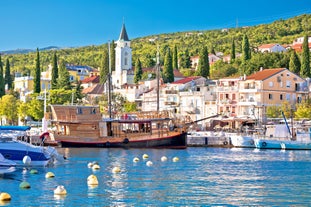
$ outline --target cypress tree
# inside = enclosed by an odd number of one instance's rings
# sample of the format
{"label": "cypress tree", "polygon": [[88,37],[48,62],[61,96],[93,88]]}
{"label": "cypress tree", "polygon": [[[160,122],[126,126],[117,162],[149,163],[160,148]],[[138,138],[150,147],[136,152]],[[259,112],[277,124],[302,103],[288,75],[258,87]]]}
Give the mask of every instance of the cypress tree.
{"label": "cypress tree", "polygon": [[53,61],[52,72],[51,77],[52,75],[51,80],[51,89],[57,89],[58,85],[57,80],[58,82],[57,78],[58,80],[58,67],[57,58],[56,51],[54,52]]}
{"label": "cypress tree", "polygon": [[233,63],[234,62],[236,57],[235,52],[235,44],[234,39],[232,39],[231,50],[230,58],[230,62]]}
{"label": "cypress tree", "polygon": [[308,35],[305,35],[304,38],[302,46],[302,51],[301,62],[301,66],[300,75],[303,77],[310,77],[310,53],[308,43]]}
{"label": "cypress tree", "polygon": [[243,36],[242,49],[242,53],[243,61],[247,61],[247,60],[251,59],[251,52],[248,38],[246,34]]}
{"label": "cypress tree", "polygon": [[142,79],[142,75],[143,73],[140,59],[138,57],[135,63],[135,68],[134,81],[136,84]]}
{"label": "cypress tree", "polygon": [[217,55],[216,54],[215,50],[213,46],[211,46],[211,54]]}
{"label": "cypress tree", "polygon": [[71,89],[70,76],[70,75],[66,67],[66,65],[64,61],[63,60],[60,64],[58,78],[58,88],[61,89],[69,90]]}
{"label": "cypress tree", "polygon": [[180,58],[180,68],[186,69],[184,68],[190,68],[191,66],[191,62],[188,50],[187,48],[184,53],[183,52]]}
{"label": "cypress tree", "polygon": [[196,75],[201,76],[206,78],[209,77],[210,73],[209,59],[208,54],[208,50],[206,46],[204,46],[201,51],[199,57],[199,61],[197,70]]}
{"label": "cypress tree", "polygon": [[106,45],[105,46],[104,48],[102,62],[100,72],[100,84],[102,84],[106,83],[108,74],[109,74],[109,58],[108,49]]}
{"label": "cypress tree", "polygon": [[8,90],[12,89],[13,86],[13,82],[12,77],[10,70],[10,66],[9,59],[7,59],[6,62],[5,77],[5,84],[7,84],[7,88]]}
{"label": "cypress tree", "polygon": [[177,47],[175,44],[173,54],[173,69],[178,69],[178,56]]}
{"label": "cypress tree", "polygon": [[37,51],[36,66],[35,70],[34,83],[34,93],[40,93],[41,89],[40,79],[41,79],[40,61],[39,49],[37,47]]}
{"label": "cypress tree", "polygon": [[296,52],[295,51],[294,49],[291,53],[289,65],[289,70],[294,73],[298,75],[300,74],[300,72],[301,64],[298,56]]}
{"label": "cypress tree", "polygon": [[115,45],[114,40],[112,40],[110,53],[111,63],[111,70],[114,71],[115,71],[115,55],[116,57],[115,50]]}
{"label": "cypress tree", "polygon": [[186,49],[185,54],[185,64],[186,68],[191,68],[191,61],[188,49]]}
{"label": "cypress tree", "polygon": [[163,78],[165,83],[170,83],[174,81],[173,65],[172,61],[172,57],[171,53],[170,48],[167,48],[167,49],[164,61],[163,72]]}
{"label": "cypress tree", "polygon": [[1,58],[1,53],[0,55],[0,98],[5,95],[5,83],[3,75],[3,64]]}

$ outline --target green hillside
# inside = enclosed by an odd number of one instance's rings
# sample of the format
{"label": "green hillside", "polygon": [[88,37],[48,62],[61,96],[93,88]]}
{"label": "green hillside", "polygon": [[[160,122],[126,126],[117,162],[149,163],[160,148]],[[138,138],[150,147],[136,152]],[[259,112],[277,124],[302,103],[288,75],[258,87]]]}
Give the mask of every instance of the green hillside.
{"label": "green hillside", "polygon": [[[255,48],[262,44],[272,43],[287,44],[291,44],[295,38],[303,36],[305,34],[311,35],[311,14],[299,16],[285,20],[279,20],[269,24],[264,24],[255,26],[240,28],[222,28],[227,31],[221,29],[217,30],[178,32],[174,33],[154,35],[134,39],[130,40],[133,53],[133,63],[135,63],[136,58],[140,58],[143,67],[149,67],[154,65],[154,59],[156,55],[157,43],[160,47],[160,53],[163,54],[166,47],[172,48],[175,44],[178,50],[178,54],[181,55],[188,49],[190,55],[197,55],[202,45],[207,46],[209,51],[223,52],[225,54],[230,54],[232,39],[235,41],[236,54],[241,52],[241,42],[245,33],[248,37],[251,48]],[[88,65],[96,68],[100,67],[104,44],[102,45],[63,49],[57,51],[59,58],[65,60],[67,63],[79,65]],[[31,73],[35,66],[36,53],[32,52],[25,54],[18,54],[2,55],[2,60],[5,64],[6,59],[9,58],[11,65],[11,72],[21,71],[24,75]],[[52,63],[53,50],[40,51],[41,68],[44,70]],[[226,75],[235,74],[240,64],[238,61],[235,65],[220,66],[227,69],[234,68],[233,72]],[[267,67],[278,67],[279,65],[272,66],[268,65],[252,63],[249,67],[256,67],[260,66]],[[282,62],[280,66],[287,65],[287,56],[278,57]],[[251,58],[261,59],[254,54]],[[130,37],[131,31],[127,31]]]}

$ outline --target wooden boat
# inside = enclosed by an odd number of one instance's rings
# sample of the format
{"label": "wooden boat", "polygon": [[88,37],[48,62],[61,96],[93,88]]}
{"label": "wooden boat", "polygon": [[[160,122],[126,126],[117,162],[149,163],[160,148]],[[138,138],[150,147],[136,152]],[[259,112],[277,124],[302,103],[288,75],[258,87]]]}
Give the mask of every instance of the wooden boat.
{"label": "wooden boat", "polygon": [[173,128],[173,119],[168,117],[164,112],[148,113],[144,112],[132,114],[126,114],[116,119],[103,119],[98,106],[61,105],[51,105],[52,118],[51,122],[55,126],[55,130],[50,134],[54,139],[59,142],[62,147],[85,147],[108,148],[186,148],[186,144],[187,132],[182,128]]}

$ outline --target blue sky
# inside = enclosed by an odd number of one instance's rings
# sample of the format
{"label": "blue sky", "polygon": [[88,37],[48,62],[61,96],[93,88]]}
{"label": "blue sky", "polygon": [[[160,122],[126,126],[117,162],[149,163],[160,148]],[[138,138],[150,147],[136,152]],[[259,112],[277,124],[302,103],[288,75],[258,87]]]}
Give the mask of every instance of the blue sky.
{"label": "blue sky", "polygon": [[156,0],[154,1],[148,0],[32,0],[0,0],[0,19],[1,23],[0,36],[0,51],[22,48],[32,49],[41,48],[49,46],[70,47],[74,47],[90,45],[99,45],[105,43],[110,40],[117,40],[124,20],[128,34],[130,39],[151,35],[185,31],[217,29],[235,27],[237,22],[239,26],[250,26],[259,24],[270,23],[279,19],[287,19],[294,16],[311,13],[311,0],[262,0],[258,1],[242,0],[224,0],[220,1],[198,0]]}

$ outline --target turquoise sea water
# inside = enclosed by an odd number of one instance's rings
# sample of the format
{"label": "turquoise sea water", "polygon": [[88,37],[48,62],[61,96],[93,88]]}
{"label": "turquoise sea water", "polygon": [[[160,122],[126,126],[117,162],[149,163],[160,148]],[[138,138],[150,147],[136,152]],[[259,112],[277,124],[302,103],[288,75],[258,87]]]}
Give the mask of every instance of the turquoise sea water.
{"label": "turquoise sea water", "polygon": [[[37,168],[39,174],[30,174],[30,170],[19,169],[15,172],[0,178],[0,191],[9,193],[13,199],[8,203],[0,203],[0,205],[15,206],[311,206],[311,151],[256,150],[252,149],[208,148],[190,148],[183,150],[155,149],[65,149],[59,148],[59,152],[64,154],[69,158],[65,163],[53,167]],[[88,187],[87,182],[87,177],[92,174],[96,175],[100,184],[96,187]],[[67,195],[62,197],[54,196],[53,190],[59,185],[63,185],[67,191]],[[101,168],[95,171],[87,167],[88,162],[97,161]],[[22,181],[26,181],[31,184],[31,189],[20,189],[19,186]],[[44,177],[47,172],[53,172],[56,177],[48,179]],[[112,169],[117,166],[121,168],[121,172],[116,174],[112,173]],[[149,154],[148,160],[143,160],[142,154]],[[139,157],[140,161],[136,163],[132,162],[134,157]],[[168,160],[161,163],[161,156],[166,156]],[[179,162],[173,162],[172,157],[179,157]],[[147,166],[146,161],[152,161],[153,166]]]}

